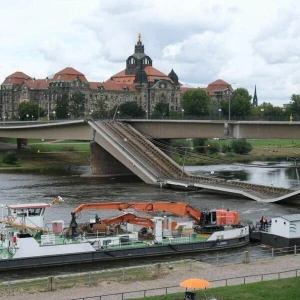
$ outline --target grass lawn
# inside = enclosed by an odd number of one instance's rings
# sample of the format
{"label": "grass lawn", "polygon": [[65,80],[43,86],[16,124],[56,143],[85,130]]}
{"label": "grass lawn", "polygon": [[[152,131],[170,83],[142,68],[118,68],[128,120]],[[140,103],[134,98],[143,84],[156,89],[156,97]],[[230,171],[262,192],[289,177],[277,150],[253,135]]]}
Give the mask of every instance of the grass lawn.
{"label": "grass lawn", "polygon": [[[90,158],[90,149],[89,142],[75,141],[65,141],[58,143],[54,141],[49,140],[41,141],[41,139],[32,139],[28,141],[29,148],[18,149],[17,152],[18,162],[14,165],[7,165],[3,163],[1,157],[7,150],[0,152],[0,167],[5,168],[24,168],[28,169],[55,168],[64,166],[69,165],[85,165],[89,164]],[[16,140],[10,139],[5,139],[5,141],[16,145]]]}
{"label": "grass lawn", "polygon": [[[251,283],[244,285],[231,286],[225,287],[206,289],[206,293],[207,297],[214,297],[218,300],[242,300],[246,299],[253,300],[293,300],[300,299],[300,277],[293,278],[283,279],[277,280],[267,281],[255,283]],[[182,293],[172,294],[161,296],[155,296],[143,298],[138,299],[153,300],[182,300],[184,297],[184,292]],[[203,291],[198,290],[196,295],[200,296],[200,299],[204,299]]]}

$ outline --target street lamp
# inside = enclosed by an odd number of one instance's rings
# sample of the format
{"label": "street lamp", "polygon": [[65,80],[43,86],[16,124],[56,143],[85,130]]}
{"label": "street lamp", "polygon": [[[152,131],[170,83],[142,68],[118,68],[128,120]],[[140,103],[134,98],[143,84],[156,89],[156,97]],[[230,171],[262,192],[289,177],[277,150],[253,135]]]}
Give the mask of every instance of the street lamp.
{"label": "street lamp", "polygon": [[47,115],[48,119],[48,123],[50,120],[50,100],[48,100],[48,112],[47,110],[48,113]]}
{"label": "street lamp", "polygon": [[263,107],[261,110],[261,117],[263,120],[264,109]]}
{"label": "street lamp", "polygon": [[182,109],[182,119],[184,115],[184,109]]}
{"label": "street lamp", "polygon": [[220,117],[222,110],[221,108],[218,109],[219,115],[219,119],[220,121]]}
{"label": "street lamp", "polygon": [[32,120],[33,122],[33,117],[34,117],[32,114]]}
{"label": "street lamp", "polygon": [[54,119],[55,121],[55,116],[56,112],[54,110],[53,112]]}
{"label": "street lamp", "polygon": [[70,113],[68,113],[68,120],[70,117]]}
{"label": "street lamp", "polygon": [[27,122],[27,126],[28,124],[28,120],[29,114],[26,114]]}
{"label": "street lamp", "polygon": [[117,111],[118,116],[118,120],[119,118],[120,111]]}
{"label": "street lamp", "polygon": [[231,98],[230,89],[229,87],[234,84],[237,84],[234,82],[229,84],[231,85],[229,86],[228,87],[228,99],[229,105],[228,118],[229,122],[231,119]]}

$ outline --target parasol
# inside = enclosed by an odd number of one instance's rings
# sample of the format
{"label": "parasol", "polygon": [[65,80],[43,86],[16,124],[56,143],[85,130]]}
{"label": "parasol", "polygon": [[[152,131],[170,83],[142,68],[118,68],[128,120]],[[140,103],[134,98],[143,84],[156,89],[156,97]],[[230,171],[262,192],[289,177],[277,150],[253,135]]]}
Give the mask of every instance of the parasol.
{"label": "parasol", "polygon": [[204,289],[210,285],[210,282],[207,281],[203,279],[191,278],[193,279],[188,279],[180,283],[180,285],[181,287],[197,289]]}

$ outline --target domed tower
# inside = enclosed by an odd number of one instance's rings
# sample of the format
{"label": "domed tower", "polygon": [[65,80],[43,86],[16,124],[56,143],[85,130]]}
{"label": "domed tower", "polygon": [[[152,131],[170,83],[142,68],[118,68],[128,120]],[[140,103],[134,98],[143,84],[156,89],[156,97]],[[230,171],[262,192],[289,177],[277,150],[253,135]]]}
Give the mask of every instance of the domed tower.
{"label": "domed tower", "polygon": [[168,77],[177,85],[179,85],[178,77],[176,73],[175,73],[173,69],[172,69],[170,73],[169,72]]}
{"label": "domed tower", "polygon": [[141,38],[141,34],[139,34],[137,43],[135,46],[134,54],[133,54],[127,58],[126,63],[125,75],[135,75],[140,69],[144,69],[147,66],[152,66],[152,60],[149,56],[144,53],[144,46],[142,43]]}

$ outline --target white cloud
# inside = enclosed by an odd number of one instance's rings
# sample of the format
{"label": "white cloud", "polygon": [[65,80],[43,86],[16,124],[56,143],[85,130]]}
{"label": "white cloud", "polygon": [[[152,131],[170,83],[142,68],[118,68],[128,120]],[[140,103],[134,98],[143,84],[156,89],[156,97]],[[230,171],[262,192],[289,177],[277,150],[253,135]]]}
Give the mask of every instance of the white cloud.
{"label": "white cloud", "polygon": [[11,0],[1,3],[0,36],[1,47],[0,80],[12,73],[19,70],[37,78],[43,78],[68,66],[73,67],[84,73],[89,81],[102,81],[125,68],[125,59],[133,53],[138,33],[142,33],[142,38],[146,52],[153,60],[154,67],[168,74],[173,67],[181,81],[203,87],[214,80],[220,78],[230,83],[236,82],[235,87],[246,87],[252,95],[256,83],[259,103],[270,102],[277,106],[287,103],[292,93],[299,93],[300,73],[300,23],[299,18],[300,8],[296,0],[273,0],[270,6],[270,1],[210,0],[163,1],[151,0],[91,0],[87,1],[77,0]]}

